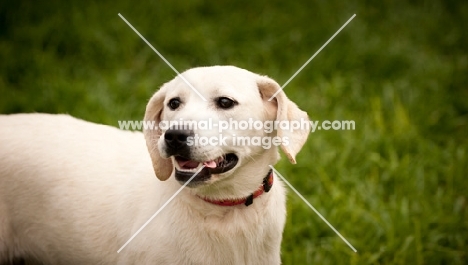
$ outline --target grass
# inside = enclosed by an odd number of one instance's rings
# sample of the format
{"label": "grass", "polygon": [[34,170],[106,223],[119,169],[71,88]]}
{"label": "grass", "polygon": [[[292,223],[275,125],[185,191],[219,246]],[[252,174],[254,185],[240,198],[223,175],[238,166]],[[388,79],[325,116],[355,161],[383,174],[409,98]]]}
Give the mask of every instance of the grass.
{"label": "grass", "polygon": [[51,1],[39,3],[30,1],[0,2],[0,113],[33,112],[67,113],[88,120],[117,126],[117,120],[142,119],[147,100],[158,87],[176,75],[116,14],[121,13],[179,70],[202,65],[230,64],[268,75],[283,84],[355,12],[357,16],[284,90],[314,120],[355,120],[356,131],[317,131],[312,134],[298,157],[298,165],[290,165],[284,158],[276,167],[359,251],[355,254],[291,191],[288,197],[288,216],[282,248],[283,264],[466,264],[468,260],[468,214],[467,205],[468,183],[466,176],[468,166],[468,52],[468,4],[461,1],[384,1],[373,3],[369,1],[254,1],[181,2],[155,1],[128,3],[121,1]]}

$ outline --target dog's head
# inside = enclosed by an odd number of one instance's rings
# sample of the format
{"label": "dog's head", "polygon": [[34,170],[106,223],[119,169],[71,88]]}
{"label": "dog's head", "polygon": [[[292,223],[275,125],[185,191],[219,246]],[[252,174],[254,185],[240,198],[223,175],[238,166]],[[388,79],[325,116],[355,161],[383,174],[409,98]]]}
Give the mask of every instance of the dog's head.
{"label": "dog's head", "polygon": [[[270,97],[280,90],[280,86],[273,80],[233,66],[215,66],[190,69],[161,87],[150,100],[146,109],[145,122],[155,122],[156,128],[143,130],[156,175],[161,180],[166,180],[174,173],[176,179],[181,182],[186,182],[201,166],[205,167],[192,181],[190,186],[206,185],[226,179],[235,172],[242,175],[247,175],[253,172],[263,172],[268,170],[268,165],[276,163],[278,154],[276,146],[280,146],[291,162],[295,164],[295,157],[305,142],[309,132],[308,127],[291,129],[290,121],[308,122],[307,114],[301,110],[281,91],[269,102]],[[260,171],[258,167],[265,167]]]}

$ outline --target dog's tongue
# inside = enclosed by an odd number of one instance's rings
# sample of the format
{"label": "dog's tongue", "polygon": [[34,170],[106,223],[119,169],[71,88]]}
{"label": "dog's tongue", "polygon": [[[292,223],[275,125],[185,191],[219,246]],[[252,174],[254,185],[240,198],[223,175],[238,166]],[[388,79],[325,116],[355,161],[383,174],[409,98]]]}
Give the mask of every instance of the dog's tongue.
{"label": "dog's tongue", "polygon": [[186,168],[190,169],[198,167],[199,162],[188,160],[184,161],[178,161],[180,167],[182,168]]}
{"label": "dog's tongue", "polygon": [[[188,160],[186,161],[178,161],[180,167],[183,168],[188,168],[190,169],[198,167],[199,163],[199,162]],[[213,160],[209,161],[207,161],[203,162],[203,165],[208,168],[216,168],[216,162]]]}
{"label": "dog's tongue", "polygon": [[203,162],[204,166],[210,168],[216,168],[216,163],[213,159],[212,161],[207,161]]}

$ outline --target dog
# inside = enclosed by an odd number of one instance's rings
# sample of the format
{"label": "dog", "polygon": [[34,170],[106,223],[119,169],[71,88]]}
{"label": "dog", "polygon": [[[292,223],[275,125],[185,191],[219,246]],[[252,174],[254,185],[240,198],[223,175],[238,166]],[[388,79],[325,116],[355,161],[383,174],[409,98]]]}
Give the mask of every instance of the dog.
{"label": "dog", "polygon": [[[233,66],[212,66],[189,69],[162,86],[149,100],[143,121],[143,132],[125,130],[80,120],[64,114],[13,114],[0,116],[0,262],[10,262],[18,257],[48,265],[61,264],[171,264],[235,265],[244,264],[281,264],[280,249],[286,214],[284,186],[268,165],[274,165],[279,158],[278,145],[291,162],[296,164],[295,157],[305,143],[309,132],[305,129],[293,130],[278,126],[271,130],[244,127],[250,120],[250,125],[272,124],[299,119],[308,120],[307,114],[290,101],[274,80]],[[185,121],[199,124],[198,128],[186,126]],[[147,224],[132,240],[128,241],[146,222]],[[209,122],[213,125],[211,129],[203,127]],[[265,139],[273,139],[267,147]]]}

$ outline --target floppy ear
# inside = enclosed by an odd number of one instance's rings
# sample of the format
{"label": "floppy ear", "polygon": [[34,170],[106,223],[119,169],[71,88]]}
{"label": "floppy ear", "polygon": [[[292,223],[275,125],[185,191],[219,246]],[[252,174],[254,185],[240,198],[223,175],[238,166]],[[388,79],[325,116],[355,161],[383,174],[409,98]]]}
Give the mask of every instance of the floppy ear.
{"label": "floppy ear", "polygon": [[[280,122],[283,121],[287,121],[290,127],[292,121],[297,122],[300,124],[307,122],[307,126],[300,126],[301,128],[292,130],[282,130],[278,125],[277,134],[281,139],[287,139],[288,143],[287,144],[282,141],[281,148],[292,164],[296,164],[295,157],[306,141],[309,134],[308,125],[309,120],[307,113],[299,109],[296,104],[289,100],[281,89],[277,82],[265,76],[259,76],[257,83],[259,90],[264,102],[267,112],[276,111],[276,121]],[[271,101],[267,101],[279,90],[281,90]]]}
{"label": "floppy ear", "polygon": [[158,127],[161,120],[161,116],[164,106],[165,92],[164,85],[161,89],[154,94],[147,105],[144,120],[146,122],[154,122],[154,129],[144,128],[143,132],[145,137],[147,147],[151,158],[154,171],[158,179],[163,181],[168,179],[171,175],[174,167],[170,158],[164,158],[160,155],[157,143],[162,133],[161,129]]}

